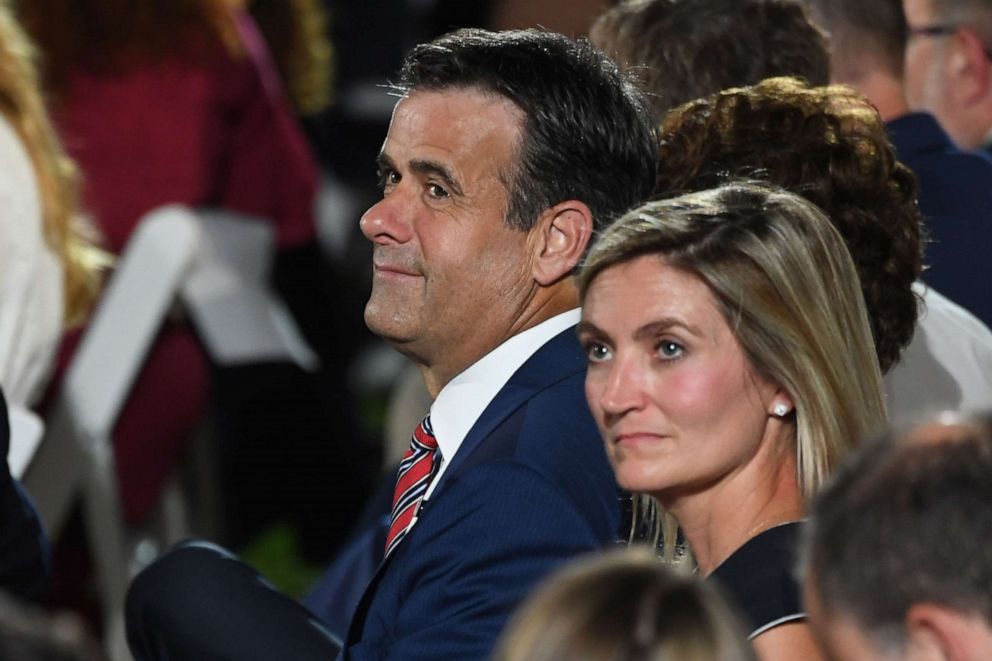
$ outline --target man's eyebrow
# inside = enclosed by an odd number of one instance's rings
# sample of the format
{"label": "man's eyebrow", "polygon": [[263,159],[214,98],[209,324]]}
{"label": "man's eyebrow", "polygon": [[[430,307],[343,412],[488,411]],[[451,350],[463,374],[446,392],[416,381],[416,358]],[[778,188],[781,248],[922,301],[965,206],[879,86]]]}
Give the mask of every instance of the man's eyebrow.
{"label": "man's eyebrow", "polygon": [[380,171],[386,169],[391,169],[395,170],[394,163],[387,153],[381,152],[376,156],[376,163],[377,167]]}
{"label": "man's eyebrow", "polygon": [[456,181],[450,170],[444,165],[435,161],[416,159],[410,162],[410,166],[413,171],[422,174],[432,174],[440,178],[450,190],[453,194],[463,195],[461,187]]}

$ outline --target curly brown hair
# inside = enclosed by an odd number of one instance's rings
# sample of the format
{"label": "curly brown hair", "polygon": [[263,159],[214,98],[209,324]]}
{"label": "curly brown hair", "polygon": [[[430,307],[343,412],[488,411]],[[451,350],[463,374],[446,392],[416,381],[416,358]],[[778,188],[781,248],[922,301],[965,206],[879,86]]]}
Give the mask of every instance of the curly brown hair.
{"label": "curly brown hair", "polygon": [[911,287],[922,271],[923,228],[916,200],[916,179],[910,170],[898,162],[878,113],[863,96],[845,86],[811,87],[793,78],[773,78],[751,87],[731,89],[684,105],[672,111],[661,124],[656,199],[712,188],[731,178],[746,178],[768,182],[800,195],[822,208],[845,240],[859,274],[882,372],[889,370],[913,336],[918,314],[918,299]]}

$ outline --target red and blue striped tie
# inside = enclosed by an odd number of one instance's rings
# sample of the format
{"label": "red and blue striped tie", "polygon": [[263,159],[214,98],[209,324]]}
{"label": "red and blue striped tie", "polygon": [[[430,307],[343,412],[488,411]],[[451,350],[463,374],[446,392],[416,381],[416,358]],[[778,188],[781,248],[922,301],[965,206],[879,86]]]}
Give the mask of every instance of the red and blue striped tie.
{"label": "red and blue striped tie", "polygon": [[400,462],[394,494],[391,523],[386,540],[385,558],[398,545],[410,528],[437,467],[440,462],[436,460],[438,444],[431,427],[429,414],[414,432],[410,447]]}

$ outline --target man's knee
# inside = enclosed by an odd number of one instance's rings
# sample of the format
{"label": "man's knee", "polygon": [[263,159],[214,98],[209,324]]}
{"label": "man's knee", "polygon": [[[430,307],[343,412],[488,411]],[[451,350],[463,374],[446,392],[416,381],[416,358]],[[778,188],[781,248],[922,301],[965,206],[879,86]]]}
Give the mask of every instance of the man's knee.
{"label": "man's knee", "polygon": [[142,571],[132,582],[128,590],[125,605],[125,614],[128,642],[137,658],[154,658],[149,651],[162,646],[160,640],[186,636],[197,630],[198,613],[209,612],[214,601],[224,599],[225,574],[248,571],[229,552],[213,544],[191,540],[178,544]]}

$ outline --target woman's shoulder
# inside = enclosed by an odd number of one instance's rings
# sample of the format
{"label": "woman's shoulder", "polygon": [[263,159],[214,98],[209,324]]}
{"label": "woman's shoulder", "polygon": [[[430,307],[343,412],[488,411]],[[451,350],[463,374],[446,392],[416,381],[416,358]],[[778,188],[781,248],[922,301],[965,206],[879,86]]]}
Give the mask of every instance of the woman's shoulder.
{"label": "woman's shoulder", "polygon": [[801,589],[794,570],[797,545],[803,522],[790,522],[766,530],[751,539],[736,551],[711,574],[737,609],[744,617],[752,638],[778,625],[806,618],[801,603]]}

